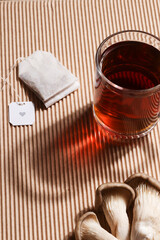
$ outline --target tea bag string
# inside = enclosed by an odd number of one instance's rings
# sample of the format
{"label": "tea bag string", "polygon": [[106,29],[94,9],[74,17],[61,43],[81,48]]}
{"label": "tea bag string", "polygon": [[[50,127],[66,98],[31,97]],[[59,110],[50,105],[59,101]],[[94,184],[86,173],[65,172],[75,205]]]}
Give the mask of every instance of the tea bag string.
{"label": "tea bag string", "polygon": [[[14,65],[12,65],[9,72],[8,73],[6,78],[4,78],[0,76],[1,81],[2,79],[3,85],[0,90],[1,93],[4,89],[6,84],[10,86],[15,93],[16,97],[18,97],[19,100],[21,100],[21,98],[19,94],[18,94],[16,90],[9,81],[9,78],[12,73],[12,72],[17,65],[17,61],[18,62],[25,59],[24,58],[24,57],[19,57],[21,58],[17,58],[15,61]],[[11,94],[12,96],[12,93]]]}

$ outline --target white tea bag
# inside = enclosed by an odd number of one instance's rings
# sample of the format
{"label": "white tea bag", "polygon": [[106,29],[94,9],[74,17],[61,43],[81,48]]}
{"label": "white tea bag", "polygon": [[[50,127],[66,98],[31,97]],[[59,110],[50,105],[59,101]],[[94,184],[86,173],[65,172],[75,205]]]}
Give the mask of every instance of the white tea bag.
{"label": "white tea bag", "polygon": [[41,99],[47,108],[53,104],[69,94],[79,88],[79,84],[78,79],[55,58],[51,53],[43,51],[36,51],[31,55],[23,60],[23,61],[19,63],[19,78],[34,91],[37,96]]}

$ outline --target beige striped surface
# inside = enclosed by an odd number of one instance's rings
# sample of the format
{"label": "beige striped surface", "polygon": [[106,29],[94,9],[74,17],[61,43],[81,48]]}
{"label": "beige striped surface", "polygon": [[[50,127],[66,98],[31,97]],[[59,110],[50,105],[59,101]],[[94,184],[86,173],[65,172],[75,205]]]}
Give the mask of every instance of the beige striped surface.
{"label": "beige striped surface", "polygon": [[[39,239],[74,239],[74,229],[76,219],[85,212],[94,207],[95,190],[100,183],[112,181],[123,181],[134,172],[144,172],[160,180],[160,123],[155,127],[147,137],[124,144],[115,143],[108,137],[103,135],[98,129],[92,114],[91,103],[93,99],[94,65],[94,56],[99,43],[108,35],[117,31],[127,29],[140,29],[156,35],[160,37],[160,0],[61,0],[59,1],[0,1],[0,74],[4,79],[18,58],[27,56],[39,49],[52,52],[59,60],[79,78],[81,88],[46,110],[34,94],[21,83],[17,76],[17,68],[13,68],[6,84],[1,81],[0,103],[0,239],[5,240],[16,239]],[[36,120],[34,125],[27,127],[12,127],[8,122],[8,104],[13,101],[21,101],[33,101],[36,108]]]}

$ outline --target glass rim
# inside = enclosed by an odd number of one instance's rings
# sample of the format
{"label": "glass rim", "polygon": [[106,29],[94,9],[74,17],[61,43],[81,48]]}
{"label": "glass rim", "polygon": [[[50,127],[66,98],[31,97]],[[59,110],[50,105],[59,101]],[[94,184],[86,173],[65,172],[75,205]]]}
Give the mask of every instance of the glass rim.
{"label": "glass rim", "polygon": [[[102,77],[102,79],[106,81],[110,86],[112,88],[116,91],[119,92],[123,92],[125,94],[130,95],[134,96],[133,95],[137,96],[138,95],[146,95],[151,94],[160,90],[160,84],[157,85],[151,88],[145,89],[136,90],[122,87],[110,81],[103,73],[101,69],[100,64],[98,58],[100,52],[102,47],[104,44],[106,42],[111,38],[117,35],[129,32],[146,34],[147,35],[152,37],[160,42],[160,38],[157,37],[150,33],[144,31],[138,30],[125,30],[121,31],[114,33],[110,35],[102,41],[97,49],[95,58],[96,68],[96,69],[101,77]],[[124,41],[119,41],[122,42]]]}

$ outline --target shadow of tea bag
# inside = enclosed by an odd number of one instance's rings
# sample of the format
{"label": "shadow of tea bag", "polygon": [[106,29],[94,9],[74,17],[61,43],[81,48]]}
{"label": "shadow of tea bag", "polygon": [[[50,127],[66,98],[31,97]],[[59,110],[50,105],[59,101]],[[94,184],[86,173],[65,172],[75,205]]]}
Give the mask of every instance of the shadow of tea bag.
{"label": "shadow of tea bag", "polygon": [[47,109],[49,107],[53,104],[69,94],[79,88],[79,84],[78,79],[55,58],[51,53],[43,51],[36,51],[31,55],[23,60],[23,61],[19,63],[19,78],[37,95],[40,100],[42,100]]}

